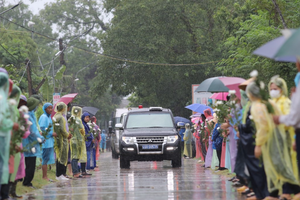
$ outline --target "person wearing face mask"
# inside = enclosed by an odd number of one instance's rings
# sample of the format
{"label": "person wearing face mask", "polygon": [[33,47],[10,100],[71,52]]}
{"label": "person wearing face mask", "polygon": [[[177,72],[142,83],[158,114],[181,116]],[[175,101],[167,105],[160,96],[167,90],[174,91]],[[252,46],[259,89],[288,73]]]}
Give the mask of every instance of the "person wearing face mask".
{"label": "person wearing face mask", "polygon": [[[298,71],[298,72],[294,80],[295,81],[296,89],[294,88],[291,89],[291,94],[292,92],[291,99],[291,103],[289,111],[285,111],[282,116],[274,116],[273,119],[276,124],[283,124],[287,126],[291,126],[294,127],[296,135],[295,142],[293,145],[293,149],[298,152],[297,153],[297,160],[300,161],[300,116],[299,112],[300,104],[300,85],[299,87],[300,81],[300,62],[299,57],[296,64],[296,67]],[[300,169],[300,162],[298,162],[298,169]],[[295,137],[294,135],[292,138]]]}
{"label": "person wearing face mask", "polygon": [[[286,96],[288,95],[287,86],[286,82],[281,78],[279,76],[275,76],[273,77],[272,77],[270,82],[269,85],[270,96],[275,102],[278,107],[283,115],[287,115],[290,111],[290,107],[291,103],[290,99]],[[294,128],[290,126],[285,126],[286,135],[286,139],[287,145],[289,149],[291,159],[293,168],[293,171],[296,177],[298,178],[297,153],[292,149],[292,145],[295,141],[294,137],[295,133]],[[292,194],[291,193],[289,189],[285,184],[283,187],[283,193],[282,197],[284,197],[288,199],[292,197],[288,194]]]}

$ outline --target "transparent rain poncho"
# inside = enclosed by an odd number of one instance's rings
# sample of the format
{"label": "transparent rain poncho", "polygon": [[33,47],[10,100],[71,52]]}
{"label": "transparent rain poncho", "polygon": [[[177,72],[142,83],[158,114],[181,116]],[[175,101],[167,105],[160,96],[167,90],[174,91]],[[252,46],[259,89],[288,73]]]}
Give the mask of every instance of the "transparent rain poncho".
{"label": "transparent rain poncho", "polygon": [[[279,193],[282,193],[282,187],[284,183],[289,183],[294,185],[298,185],[298,181],[294,174],[288,149],[286,140],[286,136],[284,126],[280,125],[276,126],[273,121],[272,114],[269,113],[266,104],[261,100],[260,89],[255,83],[250,83],[247,87],[247,94],[252,102],[251,110],[251,114],[256,126],[256,146],[261,146],[262,152],[262,157],[267,178],[268,187],[269,193],[279,189]],[[274,102],[270,101],[271,104],[274,110],[274,115],[280,115],[281,113],[277,107]]]}
{"label": "transparent rain poncho", "polygon": [[[272,77],[270,82],[268,86],[269,86],[269,90],[272,83],[273,83],[278,87],[281,89],[282,93],[280,97],[272,99],[276,104],[280,111],[282,115],[286,115],[290,113],[291,100],[287,97],[288,93],[287,85],[284,79],[283,79],[278,76],[273,76],[275,77]],[[293,144],[295,140],[294,135],[295,137],[295,132],[293,127],[291,127],[285,126],[286,136],[287,147],[288,147],[292,163],[293,169],[294,174],[297,179],[299,179],[298,174],[297,153],[293,150],[292,145]]]}
{"label": "transparent rain poncho", "polygon": [[13,125],[13,121],[10,116],[8,101],[9,85],[9,79],[7,73],[1,72],[0,70],[0,103],[1,107],[0,112],[0,184],[7,184],[8,182],[9,170],[8,166],[9,154],[9,148],[10,144],[11,132]]}
{"label": "transparent rain poncho", "polygon": [[[72,135],[72,137],[70,141],[71,155],[71,159],[79,159],[82,157],[83,149],[86,149],[84,143],[85,145],[84,134],[85,134],[83,125],[81,119],[82,112],[82,108],[75,106],[72,108],[71,115],[71,116],[69,120],[69,128],[70,132]],[[86,150],[85,152],[85,158],[86,156]]]}
{"label": "transparent rain poncho", "polygon": [[[13,157],[14,161],[12,163],[10,159],[10,166],[13,163],[14,170],[10,177],[10,181],[15,181],[15,180],[18,170],[21,158],[21,154],[20,152],[16,153],[14,150],[14,145],[21,147],[21,141],[18,141],[17,144],[13,144],[13,141],[16,141],[22,136],[18,135],[19,134],[21,134],[17,131],[12,130],[11,147],[11,156],[13,153],[14,159]],[[21,91],[19,87],[15,85],[13,85],[13,88],[9,98],[11,99],[9,100],[16,100],[14,101],[16,102],[12,101],[14,105],[11,105],[10,108],[11,112],[11,116],[13,120],[13,122],[18,123],[19,123],[20,117],[20,113],[17,107],[19,103],[21,94]]]}
{"label": "transparent rain poncho", "polygon": [[67,106],[64,102],[60,102],[56,104],[55,110],[56,114],[54,115],[52,119],[53,123],[54,131],[57,135],[55,139],[54,146],[54,148],[58,162],[66,166],[68,161],[68,152],[69,148],[68,141],[69,134],[66,129],[66,121],[63,115],[64,114],[66,114],[67,110]]}

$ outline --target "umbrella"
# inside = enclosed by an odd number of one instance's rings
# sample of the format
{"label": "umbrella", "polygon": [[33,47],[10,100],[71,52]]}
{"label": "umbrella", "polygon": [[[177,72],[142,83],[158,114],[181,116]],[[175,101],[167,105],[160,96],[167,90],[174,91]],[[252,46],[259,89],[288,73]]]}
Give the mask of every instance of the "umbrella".
{"label": "umbrella", "polygon": [[245,79],[238,77],[219,77],[219,78],[225,86],[231,90],[235,90],[236,91],[236,95],[240,100],[241,96],[239,86],[239,85],[245,81]]}
{"label": "umbrella", "polygon": [[290,31],[292,34],[286,40],[278,50],[276,53],[275,57],[291,56],[295,57],[300,55],[300,50],[299,46],[300,42],[300,28],[294,31]]}
{"label": "umbrella", "polygon": [[213,99],[227,101],[227,97],[229,93],[227,92],[223,92],[225,93],[215,93],[209,98]]}
{"label": "umbrella", "polygon": [[195,124],[198,124],[200,120],[200,117],[195,117],[190,120]]}
{"label": "umbrella", "polygon": [[[62,102],[64,102],[66,104],[70,103],[77,95],[79,93],[71,93],[73,94],[68,94],[61,97],[55,105],[54,108],[55,108],[57,103]],[[53,113],[52,111],[51,117],[52,117],[54,116],[56,112],[55,112],[53,108]]]}
{"label": "umbrella", "polygon": [[220,77],[212,77],[214,78],[209,78],[203,81],[198,87],[195,91],[196,92],[227,92],[229,91],[228,87],[226,87],[223,83],[219,78]]}
{"label": "umbrella", "polygon": [[184,107],[191,110],[195,112],[203,113],[205,111],[203,110],[210,109],[211,111],[211,113],[213,113],[213,109],[210,107],[203,104],[199,104],[195,103],[197,104],[192,104],[188,106]]}
{"label": "umbrella", "polygon": [[200,117],[201,115],[201,113],[196,113],[192,115],[191,114],[190,118]]}
{"label": "umbrella", "polygon": [[192,122],[190,120],[183,117],[177,116],[174,117],[175,124],[179,123],[177,122],[190,123],[188,124],[192,125]]}
{"label": "umbrella", "polygon": [[296,56],[285,56],[277,57],[276,53],[277,54],[279,50],[287,40],[286,37],[282,36],[270,41],[257,49],[253,52],[253,54],[265,57],[276,60],[276,61],[287,62],[291,62],[295,63],[296,61]]}
{"label": "umbrella", "polygon": [[83,107],[82,110],[83,112],[87,112],[91,114],[91,115],[95,115],[99,110],[98,108],[92,107]]}

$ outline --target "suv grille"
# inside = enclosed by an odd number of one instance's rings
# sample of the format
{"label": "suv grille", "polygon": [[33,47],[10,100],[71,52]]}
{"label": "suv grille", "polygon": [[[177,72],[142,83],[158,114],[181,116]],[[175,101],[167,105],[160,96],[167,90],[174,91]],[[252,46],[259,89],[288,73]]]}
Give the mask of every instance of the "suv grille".
{"label": "suv grille", "polygon": [[136,137],[137,143],[140,144],[162,144],[164,141],[164,137]]}

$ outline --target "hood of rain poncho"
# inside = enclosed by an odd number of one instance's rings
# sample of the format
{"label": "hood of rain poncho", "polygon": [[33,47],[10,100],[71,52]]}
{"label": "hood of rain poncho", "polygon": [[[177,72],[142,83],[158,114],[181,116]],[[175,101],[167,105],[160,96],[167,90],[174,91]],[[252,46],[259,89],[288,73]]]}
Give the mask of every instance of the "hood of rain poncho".
{"label": "hood of rain poncho", "polygon": [[82,122],[84,126],[86,134],[88,134],[90,132],[90,128],[88,124],[84,121],[84,119],[86,116],[90,116],[90,114],[86,112],[85,111],[81,117]]}
{"label": "hood of rain poncho", "polygon": [[15,85],[13,85],[13,88],[11,93],[9,97],[11,99],[15,100],[16,102],[16,104],[15,105],[11,105],[13,109],[13,118],[14,122],[17,122],[18,121],[20,116],[18,108],[19,100],[20,102],[21,91],[19,87]]}
{"label": "hood of rain poncho", "polygon": [[96,123],[97,120],[95,116],[92,116],[91,118],[91,122],[92,122]]}
{"label": "hood of rain poncho", "polygon": [[26,96],[22,95],[20,96],[20,100],[22,100],[26,102],[27,102],[27,100]]}
{"label": "hood of rain poncho", "polygon": [[19,87],[15,85],[13,85],[13,88],[11,93],[9,97],[10,99],[14,99],[16,102],[16,107],[18,106],[20,99],[21,95],[21,91]]}
{"label": "hood of rain poncho", "polygon": [[82,108],[77,106],[73,106],[72,108],[71,115],[77,117],[81,118],[82,114]]}
{"label": "hood of rain poncho", "polygon": [[[12,127],[13,122],[12,121],[9,114],[8,96],[9,90],[9,81],[8,74],[4,72],[0,72],[0,103],[1,107],[0,112],[0,136],[6,137],[6,131],[10,130]],[[4,131],[2,134],[1,130]]]}
{"label": "hood of rain poncho", "polygon": [[268,88],[270,92],[270,87],[273,82],[278,88],[279,86],[280,90],[281,88],[282,94],[283,95],[287,97],[288,96],[288,92],[287,85],[284,79],[280,78],[279,75],[274,76],[272,77],[270,83],[269,81]]}
{"label": "hood of rain poncho", "polygon": [[6,72],[8,71],[3,68],[0,68],[0,72],[2,72],[6,74],[9,74]]}
{"label": "hood of rain poncho", "polygon": [[43,100],[41,96],[36,94],[35,94],[30,97],[33,97],[39,100],[41,104]]}
{"label": "hood of rain poncho", "polygon": [[260,89],[255,82],[251,82],[251,84],[250,82],[246,89],[246,92],[248,97],[252,102],[255,99],[261,99]]}
{"label": "hood of rain poncho", "polygon": [[39,105],[40,101],[37,99],[33,97],[29,97],[27,101],[27,106],[29,110],[30,111],[31,111],[35,110],[38,105]]}
{"label": "hood of rain poncho", "polygon": [[211,120],[213,117],[210,109],[206,109],[205,111],[204,109],[204,114],[207,120]]}
{"label": "hood of rain poncho", "polygon": [[48,114],[46,111],[46,109],[50,106],[54,106],[50,103],[46,103],[43,105],[43,109],[42,107],[44,114],[46,114],[48,117],[52,114]]}
{"label": "hood of rain poncho", "polygon": [[66,115],[67,113],[67,105],[65,103],[61,102],[60,102],[56,104],[55,111],[57,113],[61,113],[62,115]]}

